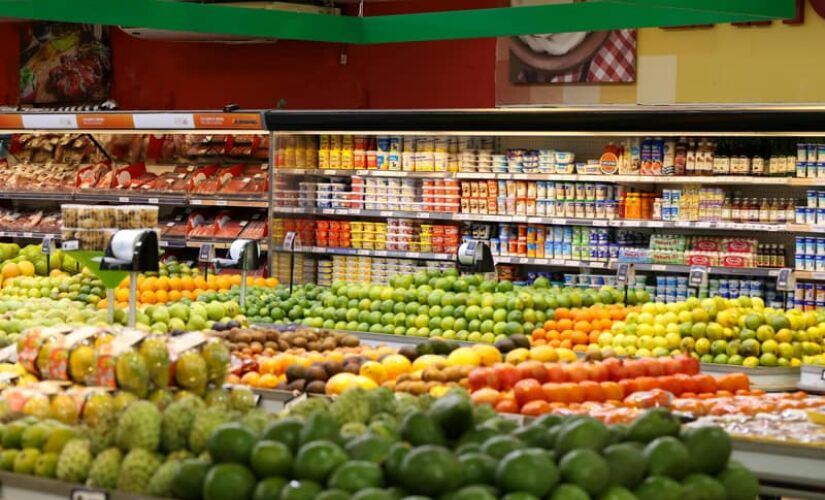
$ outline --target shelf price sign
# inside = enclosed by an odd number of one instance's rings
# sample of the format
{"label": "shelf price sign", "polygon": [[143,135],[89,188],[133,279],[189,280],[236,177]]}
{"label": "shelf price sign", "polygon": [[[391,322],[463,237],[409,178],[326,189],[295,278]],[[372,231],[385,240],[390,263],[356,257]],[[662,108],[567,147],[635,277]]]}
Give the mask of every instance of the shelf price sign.
{"label": "shelf price sign", "polygon": [[198,261],[201,263],[210,263],[214,261],[215,257],[214,246],[210,243],[205,243],[200,246],[198,257]]}
{"label": "shelf price sign", "polygon": [[616,279],[617,285],[624,286],[628,286],[635,281],[635,268],[633,264],[629,263],[618,263],[617,268]]}
{"label": "shelf price sign", "polygon": [[781,268],[777,276],[776,287],[777,291],[786,292],[794,292],[796,286],[795,279],[795,275],[793,269],[787,268]]}
{"label": "shelf price sign", "polygon": [[688,284],[690,287],[699,288],[707,286],[708,280],[708,268],[704,266],[692,266],[689,271]]}

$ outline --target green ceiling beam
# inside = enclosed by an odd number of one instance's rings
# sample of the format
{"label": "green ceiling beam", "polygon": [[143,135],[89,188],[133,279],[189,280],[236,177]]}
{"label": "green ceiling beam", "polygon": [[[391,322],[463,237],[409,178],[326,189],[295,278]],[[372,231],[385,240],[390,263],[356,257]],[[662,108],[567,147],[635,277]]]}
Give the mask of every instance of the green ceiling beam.
{"label": "green ceiling beam", "polygon": [[576,31],[591,31],[630,28],[683,26],[687,25],[758,21],[792,18],[795,14],[795,0],[605,0],[576,3],[376,16],[355,17],[289,12],[166,0],[0,0],[0,17],[112,25],[250,37],[358,44],[372,44],[478,38]]}

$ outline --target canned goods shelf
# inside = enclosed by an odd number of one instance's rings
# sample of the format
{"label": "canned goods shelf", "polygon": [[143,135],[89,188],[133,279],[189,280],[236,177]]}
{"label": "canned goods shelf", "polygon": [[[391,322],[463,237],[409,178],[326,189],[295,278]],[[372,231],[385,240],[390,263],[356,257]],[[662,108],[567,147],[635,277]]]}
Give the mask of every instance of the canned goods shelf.
{"label": "canned goods shelf", "polygon": [[751,384],[754,388],[772,392],[782,392],[796,389],[800,379],[800,367],[760,367],[752,368],[740,366],[708,363],[701,363],[701,372],[717,377],[732,373],[744,373],[749,377]]}

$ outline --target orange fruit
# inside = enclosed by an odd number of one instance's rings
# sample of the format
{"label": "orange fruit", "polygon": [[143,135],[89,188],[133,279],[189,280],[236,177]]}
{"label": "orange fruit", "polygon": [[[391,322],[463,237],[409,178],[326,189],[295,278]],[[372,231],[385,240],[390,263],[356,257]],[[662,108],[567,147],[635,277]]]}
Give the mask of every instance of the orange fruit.
{"label": "orange fruit", "polygon": [[231,275],[230,280],[231,285],[240,285],[242,280],[242,278],[240,274],[235,274]]}
{"label": "orange fruit", "polygon": [[264,388],[272,389],[280,382],[277,376],[273,374],[263,374],[258,380],[258,386]]}
{"label": "orange fruit", "polygon": [[151,290],[146,290],[141,293],[140,298],[140,302],[146,304],[152,304],[156,303],[156,298],[155,293]]}
{"label": "orange fruit", "polygon": [[404,356],[399,354],[391,354],[384,357],[381,362],[386,371],[387,378],[394,381],[399,375],[410,372],[412,364],[410,360]]}
{"label": "orange fruit", "polygon": [[157,278],[156,287],[159,290],[165,290],[163,291],[169,290],[170,286],[170,282],[169,278],[165,276],[160,276],[162,277]]}
{"label": "orange fruit", "polygon": [[172,277],[170,278],[169,279],[169,289],[172,290],[176,290],[178,291],[182,290],[182,279],[178,277]]}
{"label": "orange fruit", "polygon": [[143,292],[148,291],[155,291],[157,283],[157,278],[153,277],[147,277],[143,281],[139,283],[138,287],[139,291]]}
{"label": "orange fruit", "polygon": [[264,278],[260,277],[256,278],[255,278],[254,282],[255,286],[259,286],[262,287],[266,286],[266,282]]}
{"label": "orange fruit", "polygon": [[195,298],[196,298],[201,294],[205,292],[205,290],[198,288],[197,288],[191,292],[194,299]]}
{"label": "orange fruit", "polygon": [[118,288],[115,292],[115,297],[118,302],[124,302],[128,301],[129,295],[129,290],[126,288]]}
{"label": "orange fruit", "polygon": [[228,276],[223,275],[216,278],[216,283],[219,290],[229,290],[232,285],[232,279]]}
{"label": "orange fruit", "polygon": [[170,302],[176,302],[182,299],[182,293],[178,290],[172,290],[168,292],[168,298]]}
{"label": "orange fruit", "polygon": [[159,303],[164,303],[168,302],[169,299],[168,292],[162,289],[159,290],[155,292],[156,300]]}
{"label": "orange fruit", "polygon": [[184,290],[181,294],[182,298],[190,299],[190,300],[194,298],[193,292],[189,290]]}
{"label": "orange fruit", "polygon": [[201,276],[199,275],[192,279],[193,283],[193,288],[189,289],[191,290],[198,289],[204,290],[207,288],[207,284],[205,279]]}
{"label": "orange fruit", "polygon": [[180,277],[181,282],[181,286],[183,290],[191,291],[194,290],[195,286],[193,278],[189,276],[185,276],[181,278]]}
{"label": "orange fruit", "polygon": [[100,300],[97,303],[97,308],[100,309],[106,309],[108,304],[107,298],[106,300],[105,298]]}
{"label": "orange fruit", "polygon": [[265,283],[267,287],[269,287],[273,288],[277,287],[279,283],[277,279],[278,278],[271,277],[265,279]]}
{"label": "orange fruit", "polygon": [[2,272],[3,278],[11,278],[19,276],[21,273],[19,266],[16,263],[11,262],[4,264],[2,268]]}
{"label": "orange fruit", "polygon": [[260,379],[260,374],[256,372],[248,372],[242,376],[240,382],[243,384],[249,385],[253,387],[257,387]]}

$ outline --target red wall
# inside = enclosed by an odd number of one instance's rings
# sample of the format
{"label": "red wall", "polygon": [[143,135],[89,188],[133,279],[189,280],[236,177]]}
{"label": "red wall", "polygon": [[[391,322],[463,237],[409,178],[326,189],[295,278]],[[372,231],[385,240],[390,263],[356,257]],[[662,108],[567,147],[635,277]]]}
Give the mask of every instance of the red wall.
{"label": "red wall", "polygon": [[[246,108],[272,108],[283,98],[289,109],[312,108],[409,108],[492,107],[495,101],[495,39],[362,46],[282,41],[270,44],[238,45],[147,41],[133,38],[114,28],[112,38],[113,62],[113,81],[112,96],[123,109],[174,109],[217,108],[231,102]],[[18,25],[2,23],[0,27],[0,103],[15,103],[17,99]],[[499,0],[452,0],[448,2],[429,0],[408,1],[369,5],[366,15],[433,10],[493,7],[503,2]],[[347,64],[341,65],[341,55],[347,52]]]}

